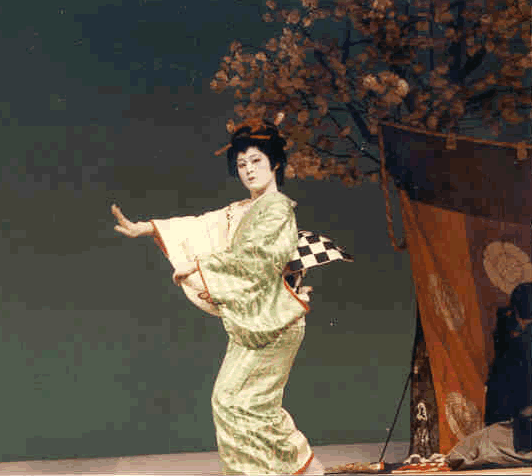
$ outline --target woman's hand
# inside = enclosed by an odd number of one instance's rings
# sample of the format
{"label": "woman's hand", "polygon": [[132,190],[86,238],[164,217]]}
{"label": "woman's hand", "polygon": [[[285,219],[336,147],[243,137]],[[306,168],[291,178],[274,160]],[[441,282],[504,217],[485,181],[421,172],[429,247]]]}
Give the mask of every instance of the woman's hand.
{"label": "woman's hand", "polygon": [[119,224],[114,227],[115,231],[119,232],[128,237],[133,238],[144,236],[150,236],[154,234],[154,229],[153,225],[149,222],[138,222],[134,223],[128,220],[122,213],[120,209],[117,205],[113,204],[111,207],[111,211],[117,220]]}
{"label": "woman's hand", "polygon": [[305,302],[310,302],[310,293],[314,291],[312,286],[301,286],[297,295],[298,298]]}

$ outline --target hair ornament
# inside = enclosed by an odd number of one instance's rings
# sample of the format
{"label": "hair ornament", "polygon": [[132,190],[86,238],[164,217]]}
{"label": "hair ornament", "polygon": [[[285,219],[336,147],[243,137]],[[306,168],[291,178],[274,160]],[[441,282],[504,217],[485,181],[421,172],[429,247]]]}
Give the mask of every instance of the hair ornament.
{"label": "hair ornament", "polygon": [[274,125],[278,127],[282,122],[284,120],[285,116],[284,112],[280,111],[276,116],[275,120],[274,121]]}
{"label": "hair ornament", "polygon": [[[229,119],[226,124],[227,132],[233,135],[237,134],[242,129],[246,127],[250,128],[251,134],[248,136],[253,139],[266,140],[271,139],[271,136],[267,135],[253,134],[260,130],[271,126],[271,124],[267,124],[262,118],[256,117],[247,119],[238,125],[236,125],[232,119]],[[279,112],[275,117],[274,124],[277,128],[281,123],[285,116],[283,112]],[[222,154],[232,147],[232,143],[230,143],[213,153],[217,156]]]}

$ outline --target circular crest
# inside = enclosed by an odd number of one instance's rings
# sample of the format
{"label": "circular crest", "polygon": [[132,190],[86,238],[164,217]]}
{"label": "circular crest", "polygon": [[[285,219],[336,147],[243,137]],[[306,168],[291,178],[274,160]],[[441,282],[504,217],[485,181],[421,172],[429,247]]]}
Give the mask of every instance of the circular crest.
{"label": "circular crest", "polygon": [[451,430],[456,437],[460,440],[469,435],[482,428],[482,420],[481,413],[477,407],[472,402],[467,400],[463,395],[457,392],[451,392],[446,396],[445,407],[446,419]]}
{"label": "circular crest", "polygon": [[449,329],[454,332],[458,331],[465,321],[465,313],[463,304],[450,284],[444,281],[436,274],[429,274],[428,285],[430,290],[429,295],[432,301],[436,314],[444,319]]}
{"label": "circular crest", "polygon": [[500,289],[507,294],[510,295],[514,288],[519,284],[532,281],[532,264],[528,255],[522,250],[514,244],[509,242],[495,241],[486,246],[483,253],[483,263],[485,271],[492,284]]}

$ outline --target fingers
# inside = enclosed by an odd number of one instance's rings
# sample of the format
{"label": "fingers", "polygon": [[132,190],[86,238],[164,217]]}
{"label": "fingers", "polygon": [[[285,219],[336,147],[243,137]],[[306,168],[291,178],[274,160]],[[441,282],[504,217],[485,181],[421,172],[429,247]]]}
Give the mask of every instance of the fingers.
{"label": "fingers", "polygon": [[304,293],[300,293],[296,296],[298,296],[300,300],[309,303],[310,301],[310,296],[308,294]]}
{"label": "fingers", "polygon": [[114,226],[114,230],[124,235],[132,238],[134,236],[130,231],[129,229],[119,225]]}
{"label": "fingers", "polygon": [[111,208],[111,210],[113,214],[119,223],[122,227],[130,227],[132,223],[124,216],[119,207],[114,204],[113,204]]}
{"label": "fingers", "polygon": [[113,204],[111,208],[111,210],[113,214],[117,219],[120,222],[122,222],[126,220],[125,216],[122,213],[119,207],[114,204]]}

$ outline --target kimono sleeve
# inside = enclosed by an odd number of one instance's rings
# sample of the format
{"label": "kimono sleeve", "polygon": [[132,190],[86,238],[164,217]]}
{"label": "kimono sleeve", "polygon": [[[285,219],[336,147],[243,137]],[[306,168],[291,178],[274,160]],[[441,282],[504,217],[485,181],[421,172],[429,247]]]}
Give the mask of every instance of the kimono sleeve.
{"label": "kimono sleeve", "polygon": [[165,219],[155,219],[151,221],[155,229],[154,241],[165,255],[174,267],[177,262],[192,261],[198,256],[209,253],[225,245],[227,225],[226,209],[224,209],[208,212],[199,216],[188,216]]}
{"label": "kimono sleeve", "polygon": [[[225,247],[227,236],[227,223],[226,208],[220,210],[209,212],[199,216],[188,216],[157,220],[151,220],[155,230],[154,240],[175,269],[178,262],[192,261],[198,256],[210,253],[217,249]],[[198,273],[194,273],[179,283],[188,299],[199,308],[211,315],[219,317],[218,309],[208,298],[208,294]],[[174,271],[173,280],[176,283]]]}

